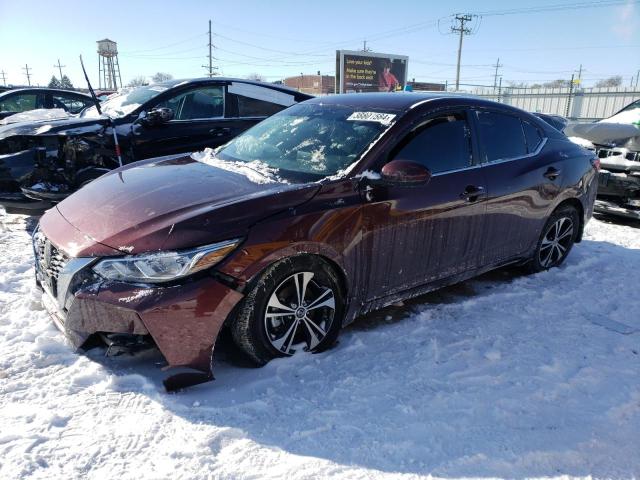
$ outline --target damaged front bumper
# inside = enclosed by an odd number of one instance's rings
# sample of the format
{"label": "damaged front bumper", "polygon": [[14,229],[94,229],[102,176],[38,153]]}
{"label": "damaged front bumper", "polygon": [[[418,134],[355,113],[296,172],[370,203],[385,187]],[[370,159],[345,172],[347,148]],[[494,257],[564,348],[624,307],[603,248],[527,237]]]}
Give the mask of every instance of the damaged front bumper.
{"label": "damaged front bumper", "polygon": [[90,267],[100,258],[68,258],[37,230],[33,238],[36,261],[36,279],[43,292],[43,303],[57,327],[66,335],[75,348],[81,349],[94,334],[111,334],[150,335],[170,367],[187,367],[202,373],[196,376],[192,374],[177,374],[165,380],[165,386],[170,390],[213,379],[212,358],[216,338],[225,321],[238,302],[243,298],[242,294],[210,276],[187,280],[179,285],[167,286],[136,285],[106,281],[94,273]]}
{"label": "damaged front bumper", "polygon": [[598,179],[598,195],[594,207],[596,212],[640,220],[640,153],[618,148],[600,148],[596,151],[602,166]]}

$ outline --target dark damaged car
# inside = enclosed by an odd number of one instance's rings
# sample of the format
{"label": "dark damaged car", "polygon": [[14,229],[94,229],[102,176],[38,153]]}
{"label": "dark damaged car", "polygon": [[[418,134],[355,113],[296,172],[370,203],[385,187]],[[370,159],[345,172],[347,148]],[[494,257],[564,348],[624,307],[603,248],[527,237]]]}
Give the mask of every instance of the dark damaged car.
{"label": "dark damaged car", "polygon": [[78,348],[97,334],[112,346],[135,345],[145,339],[154,341],[170,367],[189,367],[200,372],[197,377],[172,376],[166,384],[168,388],[212,378],[213,346],[222,327],[227,326],[239,348],[258,365],[302,350],[317,352],[332,346],[341,327],[353,321],[356,316],[505,265],[525,264],[534,272],[560,265],[580,238],[591,213],[597,185],[597,158],[537,117],[509,106],[460,96],[381,93],[322,97],[298,104],[270,117],[217,150],[148,160],[120,168],[94,181],[45,213],[33,237],[38,281],[44,290],[43,300],[53,319]]}
{"label": "dark damaged car", "polygon": [[595,211],[640,220],[640,100],[637,100],[609,118],[593,123],[583,123],[571,124],[564,129],[565,133],[583,146],[596,152],[600,160],[602,168],[599,178],[598,196],[595,205]]}
{"label": "dark damaged car", "polygon": [[250,81],[217,77],[184,81],[178,80],[126,90],[100,103],[101,113],[93,106],[82,111],[78,117],[66,119],[12,124],[0,128],[0,203],[9,213],[39,213],[96,178],[113,169],[136,160],[198,150],[223,144],[265,118],[311,96],[280,86]]}

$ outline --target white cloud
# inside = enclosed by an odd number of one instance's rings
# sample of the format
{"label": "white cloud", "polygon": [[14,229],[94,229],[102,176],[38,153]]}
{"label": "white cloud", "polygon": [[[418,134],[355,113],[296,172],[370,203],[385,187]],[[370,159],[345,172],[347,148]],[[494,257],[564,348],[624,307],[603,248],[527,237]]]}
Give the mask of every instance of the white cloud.
{"label": "white cloud", "polygon": [[639,26],[637,8],[636,10],[637,3],[631,0],[628,0],[627,3],[620,7],[616,8],[615,22],[612,28],[614,33],[620,38],[625,41],[631,41],[634,33],[638,30]]}

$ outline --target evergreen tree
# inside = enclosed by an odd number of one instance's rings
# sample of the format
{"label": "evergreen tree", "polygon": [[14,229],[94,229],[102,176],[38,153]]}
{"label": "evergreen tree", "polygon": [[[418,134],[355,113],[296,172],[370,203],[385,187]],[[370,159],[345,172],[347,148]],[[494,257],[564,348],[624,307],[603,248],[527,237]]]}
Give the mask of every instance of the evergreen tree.
{"label": "evergreen tree", "polygon": [[59,80],[54,76],[53,75],[48,85],[49,88],[61,88],[61,84]]}
{"label": "evergreen tree", "polygon": [[72,83],[70,80],[67,76],[68,75],[63,75],[60,83],[61,87],[61,88],[68,89],[72,89],[74,88]]}

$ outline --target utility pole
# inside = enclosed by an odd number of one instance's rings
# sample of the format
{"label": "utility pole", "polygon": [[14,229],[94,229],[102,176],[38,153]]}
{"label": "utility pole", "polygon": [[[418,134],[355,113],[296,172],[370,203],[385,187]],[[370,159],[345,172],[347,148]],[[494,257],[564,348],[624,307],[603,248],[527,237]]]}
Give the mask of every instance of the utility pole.
{"label": "utility pole", "polygon": [[580,64],[578,72],[578,76],[577,81],[578,79],[578,84],[582,83],[581,82],[581,77],[583,69],[583,68],[582,64]]}
{"label": "utility pole", "polygon": [[370,51],[370,50],[367,46],[367,42],[366,38],[363,42],[363,51],[366,52]]}
{"label": "utility pole", "polygon": [[66,68],[66,66],[60,64],[60,60],[58,58],[58,62],[57,65],[54,65],[54,68],[58,67],[60,74],[60,82],[62,82],[62,68]]}
{"label": "utility pole", "polygon": [[25,67],[21,68],[24,70],[28,80],[28,85],[31,86],[30,79],[31,74],[30,74],[29,70],[31,69],[28,66],[28,64],[25,64]]}
{"label": "utility pole", "polygon": [[457,59],[456,87],[456,92],[459,88],[460,70],[463,36],[471,34],[471,29],[470,29],[464,25],[469,22],[473,19],[473,15],[467,14],[462,15],[457,13],[454,18],[458,23],[459,21],[459,26],[451,26],[451,33],[459,33],[459,45]]}
{"label": "utility pole", "polygon": [[1,71],[0,72],[1,77],[2,75],[3,85],[6,86],[6,79],[4,70],[3,70]]}
{"label": "utility pole", "polygon": [[495,94],[496,86],[497,88],[498,69],[503,66],[503,65],[499,63],[500,59],[498,57],[496,64],[492,66],[496,67],[495,68],[494,81],[493,89]]}
{"label": "utility pole", "polygon": [[213,57],[212,53],[213,49],[212,38],[212,33],[211,20],[209,20],[209,27],[208,34],[209,38],[208,47],[209,51],[208,58],[208,66],[206,65],[201,66],[204,68],[208,68],[208,74],[209,78],[214,76],[214,71],[217,67],[213,67]]}
{"label": "utility pole", "polygon": [[638,70],[636,75],[635,88],[637,89],[639,84],[640,74],[640,70]]}

